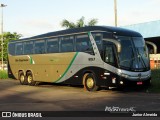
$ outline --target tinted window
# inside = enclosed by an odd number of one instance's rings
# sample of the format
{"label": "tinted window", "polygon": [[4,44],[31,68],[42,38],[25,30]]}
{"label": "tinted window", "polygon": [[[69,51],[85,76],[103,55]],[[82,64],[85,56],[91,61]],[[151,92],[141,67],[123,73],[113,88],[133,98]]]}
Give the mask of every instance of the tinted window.
{"label": "tinted window", "polygon": [[134,50],[133,44],[130,37],[119,37],[121,44],[121,48],[122,48],[120,53],[119,56],[120,62],[120,66],[129,68],[132,67],[132,63],[136,68],[136,59],[133,57],[135,56],[134,53],[133,48]]}
{"label": "tinted window", "polygon": [[88,53],[92,52],[93,54],[93,49],[89,38],[87,34],[85,35],[80,35],[76,36],[76,51],[79,52],[90,52]]}
{"label": "tinted window", "polygon": [[108,38],[113,39],[113,34],[111,33],[104,32],[103,34],[103,38],[107,38],[106,39]]}
{"label": "tinted window", "polygon": [[53,38],[55,39],[51,39],[47,40],[47,53],[55,53],[59,52],[59,47],[57,46],[59,46],[58,42],[59,44],[58,39],[59,38]]}
{"label": "tinted window", "polygon": [[23,53],[23,44],[21,43],[16,43],[16,55],[22,55]]}
{"label": "tinted window", "polygon": [[8,46],[9,54],[14,55],[15,55],[15,43],[10,43]]}
{"label": "tinted window", "polygon": [[45,53],[45,41],[43,40],[39,41],[36,41],[35,44],[35,54],[41,54]]}
{"label": "tinted window", "polygon": [[105,62],[111,64],[115,64],[114,54],[113,47],[112,45],[106,45],[105,52]]}
{"label": "tinted window", "polygon": [[28,41],[30,42],[25,42],[24,45],[24,54],[33,54],[33,41]]}
{"label": "tinted window", "polygon": [[102,46],[102,34],[100,33],[96,33],[98,34],[93,34],[95,41],[99,50],[101,50]]}
{"label": "tinted window", "polygon": [[74,51],[73,40],[74,40],[73,37],[63,37],[63,39],[61,39],[61,52],[73,52]]}

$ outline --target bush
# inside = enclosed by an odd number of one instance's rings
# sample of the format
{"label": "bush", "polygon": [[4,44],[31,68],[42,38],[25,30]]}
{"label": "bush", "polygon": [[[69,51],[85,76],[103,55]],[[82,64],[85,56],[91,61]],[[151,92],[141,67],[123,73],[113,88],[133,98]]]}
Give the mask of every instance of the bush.
{"label": "bush", "polygon": [[7,71],[4,70],[0,70],[0,79],[7,79],[8,77]]}
{"label": "bush", "polygon": [[154,92],[160,92],[160,69],[156,69],[151,71],[152,73],[152,77],[151,86],[149,90],[149,91]]}

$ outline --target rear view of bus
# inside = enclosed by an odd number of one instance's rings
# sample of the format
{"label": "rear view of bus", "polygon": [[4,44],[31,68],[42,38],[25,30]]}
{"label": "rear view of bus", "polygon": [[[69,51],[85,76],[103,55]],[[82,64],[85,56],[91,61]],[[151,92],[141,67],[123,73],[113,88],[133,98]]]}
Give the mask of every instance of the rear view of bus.
{"label": "rear view of bus", "polygon": [[146,85],[150,85],[151,75],[148,52],[145,42],[143,38],[139,33],[125,29],[115,27],[99,26],[92,26],[90,27],[79,28],[60,31],[54,32],[41,35],[21,40],[18,40],[10,42],[8,48],[9,52],[8,56],[9,76],[20,80],[21,85],[36,85],[37,82],[47,82],[68,84],[77,85],[84,85],[84,88],[90,91],[95,91],[102,87],[121,87],[131,85],[139,86]]}

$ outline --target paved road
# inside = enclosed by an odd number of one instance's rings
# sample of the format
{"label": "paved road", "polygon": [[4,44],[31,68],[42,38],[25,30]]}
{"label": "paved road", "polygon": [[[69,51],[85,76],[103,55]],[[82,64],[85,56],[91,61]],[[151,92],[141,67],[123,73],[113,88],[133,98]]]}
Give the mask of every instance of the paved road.
{"label": "paved road", "polygon": [[135,110],[139,111],[143,110],[152,111],[160,111],[160,94],[156,94],[144,92],[144,90],[128,90],[124,91],[112,90],[102,90],[95,92],[90,92],[86,91],[81,87],[49,85],[43,84],[45,85],[33,86],[23,86],[19,84],[19,81],[15,80],[0,80],[0,111],[5,111],[9,110],[18,111],[24,110],[22,111],[45,111],[43,110],[50,111],[104,111],[106,107],[106,106],[111,107],[113,107],[112,106],[125,108],[130,107],[135,107]]}
{"label": "paved road", "polygon": [[[106,106],[111,107],[116,106],[114,107],[126,108],[135,107],[133,108],[137,111],[160,111],[160,94],[147,93],[146,90],[142,89],[125,89],[125,91],[119,91],[114,89],[110,90],[102,90],[95,92],[90,92],[86,91],[81,87],[66,86],[54,85],[50,84],[50,85],[45,84],[37,86],[23,86],[19,84],[19,81],[15,80],[0,80],[0,111],[104,111],[106,107]],[[65,118],[65,117],[60,118],[60,117],[56,118],[55,116],[54,120],[75,120],[75,119],[79,120],[83,119],[84,120],[105,120],[109,118],[102,117],[91,117],[93,118],[86,117],[81,118],[69,117]],[[143,118],[139,118],[135,117],[137,118],[132,118],[132,120],[140,120]],[[128,118],[124,117],[126,118],[121,118],[124,120],[128,120]],[[120,118],[110,118],[110,119],[114,120]],[[46,120],[46,118],[41,118],[45,120]],[[148,120],[151,118],[145,118]],[[51,118],[47,118],[48,119],[53,119]],[[158,119],[160,118],[155,118]]]}

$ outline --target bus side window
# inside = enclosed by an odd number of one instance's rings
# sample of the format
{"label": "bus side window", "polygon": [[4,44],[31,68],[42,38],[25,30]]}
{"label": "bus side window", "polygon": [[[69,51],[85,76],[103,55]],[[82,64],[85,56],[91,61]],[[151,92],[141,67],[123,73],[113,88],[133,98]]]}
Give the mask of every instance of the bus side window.
{"label": "bus side window", "polygon": [[74,50],[73,39],[74,41],[73,37],[63,37],[65,38],[61,39],[61,52],[73,52]]}
{"label": "bus side window", "polygon": [[59,51],[59,45],[58,38],[55,38],[47,40],[47,53],[58,53]]}
{"label": "bus side window", "polygon": [[30,42],[25,42],[24,45],[24,54],[33,54],[33,41],[28,41]]}
{"label": "bus side window", "polygon": [[35,54],[41,54],[45,53],[45,41],[43,40],[39,40],[41,41],[36,41],[35,44],[35,49],[34,47],[35,51]]}
{"label": "bus side window", "polygon": [[112,46],[108,46],[107,48],[106,46],[105,57],[105,61],[108,63],[114,63],[114,58],[113,53]]}
{"label": "bus side window", "polygon": [[94,33],[94,38],[99,51],[102,50],[102,34],[100,33],[96,33],[95,35]]}
{"label": "bus side window", "polygon": [[15,43],[10,43],[8,46],[9,54],[11,55],[15,55]]}
{"label": "bus side window", "polygon": [[93,54],[93,49],[89,38],[87,34],[85,35],[77,35],[76,38],[76,51],[79,52],[85,52],[91,54]]}
{"label": "bus side window", "polygon": [[105,52],[105,62],[113,65],[114,63],[115,65],[115,61],[114,54],[113,45],[106,45]]}
{"label": "bus side window", "polygon": [[23,55],[23,43],[16,43],[16,55]]}

